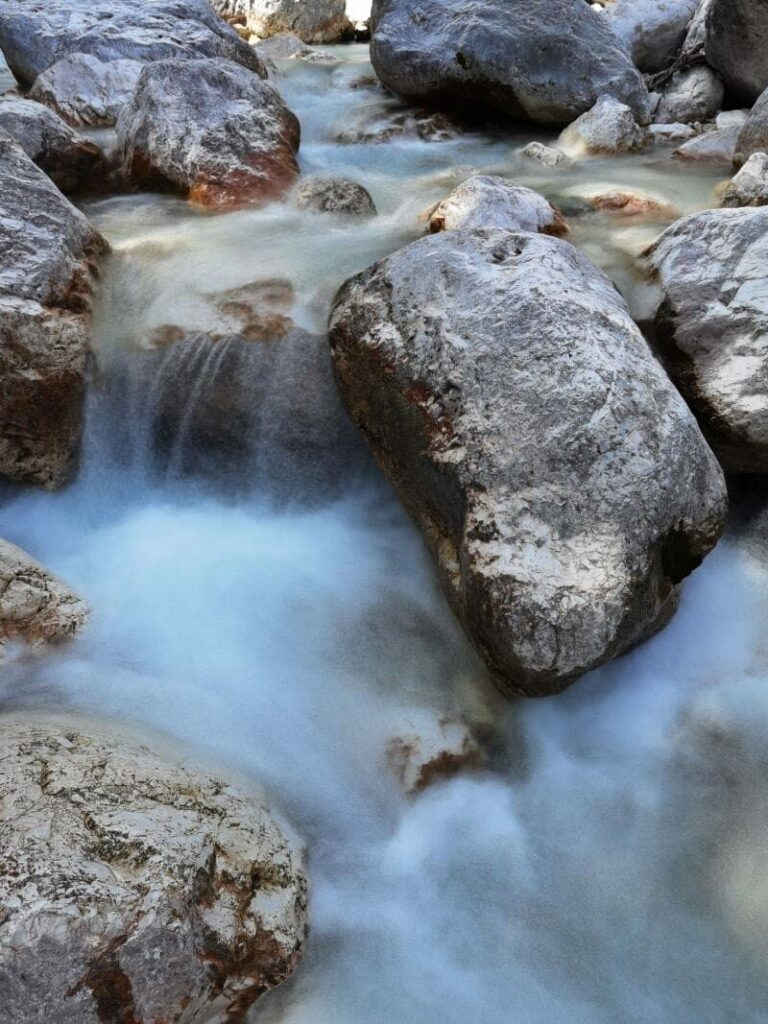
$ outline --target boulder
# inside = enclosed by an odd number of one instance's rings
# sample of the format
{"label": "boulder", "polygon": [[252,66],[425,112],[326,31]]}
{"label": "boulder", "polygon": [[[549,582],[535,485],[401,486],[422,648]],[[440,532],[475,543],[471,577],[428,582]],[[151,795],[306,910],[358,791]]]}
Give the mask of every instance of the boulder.
{"label": "boulder", "polygon": [[724,207],[744,207],[768,205],[768,154],[761,152],[751,155],[731,181],[722,188],[722,203]]}
{"label": "boulder", "polygon": [[660,102],[654,113],[654,122],[667,124],[704,122],[712,120],[721,109],[724,97],[724,89],[721,81],[710,68],[703,64],[675,73],[664,89]]}
{"label": "boulder", "polygon": [[293,34],[306,43],[335,43],[352,34],[353,28],[346,12],[346,0],[210,0],[211,5],[220,16],[242,28],[249,34],[265,38],[287,33]]}
{"label": "boulder", "polygon": [[754,105],[740,129],[736,141],[734,157],[736,164],[740,166],[754,153],[768,151],[768,89],[766,89]]}
{"label": "boulder", "polygon": [[680,145],[696,137],[697,133],[696,129],[687,124],[651,124],[647,130],[647,138],[652,144],[661,145]]}
{"label": "boulder", "polygon": [[270,71],[277,70],[274,61],[287,60],[301,60],[309,63],[340,64],[338,58],[330,52],[316,49],[304,43],[298,36],[291,34],[285,34],[264,39],[253,47]]}
{"label": "boulder", "polygon": [[594,13],[580,0],[485,0],[423,0],[416,7],[411,0],[376,0],[373,6],[371,60],[384,86],[414,105],[456,112],[471,119],[504,118],[565,125],[592,107],[600,96],[607,93],[628,104],[641,123],[649,121],[649,100],[645,83],[603,15]]}
{"label": "boulder", "polygon": [[102,185],[106,169],[104,155],[97,145],[78,134],[55,113],[40,103],[14,96],[0,98],[0,129],[14,138],[26,153],[52,180],[63,192],[79,192]]}
{"label": "boulder", "polygon": [[696,12],[697,0],[616,0],[607,10],[611,27],[630,52],[637,67],[644,72],[652,73],[664,70],[672,64],[685,39],[689,25]]}
{"label": "boulder", "polygon": [[580,194],[589,202],[593,209],[625,217],[649,216],[658,218],[673,219],[677,216],[676,209],[662,198],[640,191],[624,189],[612,189],[589,188],[580,190]]}
{"label": "boulder", "polygon": [[0,781],[4,810],[0,820],[0,896],[4,910],[0,924],[0,979],[4,1024],[158,1024],[225,1023],[242,1020],[255,999],[290,976],[302,955],[307,926],[307,882],[301,849],[276,822],[262,799],[220,777],[183,767],[150,751],[143,741],[125,736],[106,723],[71,718],[5,714],[0,729]]}
{"label": "boulder", "polygon": [[0,45],[10,69],[22,85],[31,86],[41,73],[70,53],[87,53],[107,62],[124,59],[146,62],[171,58],[221,57],[233,60],[266,78],[266,72],[253,49],[213,12],[204,0],[33,0],[24,0],[23,4],[3,4],[0,10]]}
{"label": "boulder", "polygon": [[70,125],[111,126],[115,124],[120,112],[132,96],[143,64],[137,60],[121,59],[105,62],[89,54],[73,53],[52,65],[38,77],[29,93],[30,98],[48,106]]}
{"label": "boulder", "polygon": [[23,550],[4,540],[0,540],[0,655],[4,645],[16,638],[30,644],[57,642],[71,638],[86,622],[89,609],[79,596],[64,582],[45,569]]}
{"label": "boulder", "polygon": [[322,213],[330,213],[363,218],[375,216],[377,212],[374,202],[368,191],[361,184],[342,178],[317,177],[304,180],[298,187],[294,195],[294,203],[297,208]]}
{"label": "boulder", "polygon": [[768,305],[764,299],[768,288],[768,209],[717,209],[691,215],[673,224],[646,253],[649,269],[662,290],[655,323],[660,349],[671,376],[700,420],[704,432],[728,472],[768,473],[768,395],[764,384],[768,370]]}
{"label": "boulder", "polygon": [[0,132],[0,378],[4,382],[0,395],[0,473],[11,480],[55,487],[67,482],[75,468],[81,435],[86,365],[89,343],[89,306],[97,259],[108,249],[105,241],[8,134]]}
{"label": "boulder", "polygon": [[485,761],[484,751],[466,721],[454,716],[439,716],[428,712],[414,715],[410,727],[391,740],[387,749],[387,758],[404,791],[408,794],[413,794],[440,780],[454,776],[462,771],[475,770],[482,767]]}
{"label": "boulder", "polygon": [[527,187],[514,185],[503,178],[485,175],[477,175],[468,179],[459,186],[445,199],[433,207],[427,214],[428,226],[431,233],[447,230],[482,228],[501,228],[557,235],[567,232],[567,227],[561,214],[541,195]]}
{"label": "boulder", "polygon": [[158,61],[144,67],[132,99],[119,116],[117,132],[124,175],[144,187],[170,188],[188,196],[194,202],[207,207],[233,208],[253,203],[264,203],[284,196],[298,175],[299,122],[273,87],[239,65],[221,58],[190,61]]}
{"label": "boulder", "polygon": [[630,108],[609,96],[601,96],[592,108],[581,116],[563,131],[559,140],[560,147],[570,156],[629,153],[643,148],[646,140],[644,131],[639,127]]}
{"label": "boulder", "polygon": [[558,148],[545,145],[536,141],[532,141],[518,151],[520,156],[527,160],[535,162],[547,168],[557,168],[564,169],[572,166],[573,162],[570,157]]}
{"label": "boulder", "polygon": [[675,150],[673,156],[678,159],[689,162],[693,162],[730,165],[733,163],[738,135],[740,129],[736,126],[708,131],[691,139]]}
{"label": "boulder", "polygon": [[342,397],[431,547],[451,603],[498,684],[506,693],[539,696],[560,692],[579,675],[621,654],[661,627],[674,612],[678,585],[716,543],[725,522],[726,496],[722,474],[691,413],[652,354],[611,281],[571,244],[544,235],[492,230],[445,232],[417,241],[348,281],[338,293],[330,323],[332,353]]}
{"label": "boulder", "polygon": [[753,102],[768,86],[768,4],[763,0],[712,0],[706,19],[706,31],[705,50],[707,61],[720,75],[730,95],[749,103]]}

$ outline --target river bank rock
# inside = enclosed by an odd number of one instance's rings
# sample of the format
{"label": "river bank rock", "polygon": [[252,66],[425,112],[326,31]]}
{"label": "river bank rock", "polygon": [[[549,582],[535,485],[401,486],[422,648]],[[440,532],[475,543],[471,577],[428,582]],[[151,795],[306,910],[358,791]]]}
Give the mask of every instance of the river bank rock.
{"label": "river bank rock", "polygon": [[262,39],[288,33],[293,34],[305,43],[333,43],[340,42],[353,33],[353,27],[347,16],[345,0],[210,0],[212,6],[220,16],[243,28],[247,33]]}
{"label": "river bank rock", "polygon": [[344,178],[317,177],[304,180],[298,187],[294,195],[294,204],[297,208],[322,213],[330,213],[353,217],[369,218],[376,215],[377,211],[370,193],[359,183]]}
{"label": "river bank rock", "polygon": [[540,194],[524,186],[517,186],[502,178],[488,175],[477,175],[468,179],[460,185],[446,198],[430,209],[427,214],[428,229],[432,233],[462,229],[483,228],[501,228],[557,235],[567,233],[567,226],[561,214]]}
{"label": "river bank rock", "polygon": [[265,77],[266,73],[258,57],[236,32],[216,15],[204,0],[154,0],[150,3],[139,0],[24,0],[23,4],[0,6],[0,47],[12,72],[22,85],[31,86],[40,74],[67,55],[74,53],[90,54],[105,62],[127,59],[145,62],[171,58],[180,59],[207,57],[228,58]]}
{"label": "river bank rock", "polygon": [[747,161],[752,154],[768,151],[768,88],[761,95],[750,111],[738,134],[735,147],[734,161],[739,166]]}
{"label": "river bank rock", "polygon": [[86,622],[88,615],[87,605],[66,583],[49,572],[23,550],[4,540],[0,540],[0,657],[4,644],[16,639],[32,644],[57,642],[71,638]]}
{"label": "river bank rock", "polygon": [[425,0],[416,7],[407,0],[376,0],[373,6],[371,60],[383,85],[413,105],[453,112],[477,120],[497,117],[565,125],[592,107],[601,95],[608,94],[629,105],[642,124],[649,120],[649,100],[645,83],[603,15],[596,14],[579,0],[509,0],[501,6],[493,0],[478,0],[470,5],[463,0]]}
{"label": "river bank rock", "polygon": [[617,0],[608,6],[607,11],[611,27],[628,49],[636,66],[645,73],[662,71],[672,64],[684,41],[688,28],[697,8],[697,0]]}
{"label": "river bank rock", "polygon": [[0,99],[0,129],[13,137],[32,160],[49,176],[59,189],[67,193],[83,191],[102,185],[106,174],[105,156],[97,145],[78,134],[55,113],[40,103],[14,96]]}
{"label": "river bank rock", "polygon": [[664,89],[659,104],[654,113],[654,122],[667,124],[680,123],[686,124],[711,121],[721,110],[724,98],[724,88],[721,81],[710,68],[703,64],[675,73]]}
{"label": "river bank rock", "polygon": [[78,126],[114,126],[120,112],[133,95],[143,64],[136,60],[120,59],[105,62],[89,54],[73,53],[61,59],[39,75],[29,93],[29,98],[44,104],[59,115],[68,124]]}
{"label": "river bank rock", "polygon": [[259,799],[214,776],[175,765],[105,723],[68,718],[4,715],[0,732],[0,782],[5,807],[0,826],[0,894],[4,911],[0,928],[0,989],[3,993],[3,1020],[9,1024],[101,1024],[109,1021],[225,1024],[243,1018],[251,1003],[292,974],[302,954],[307,926],[307,883],[302,854]]}
{"label": "river bank rock", "polygon": [[705,50],[707,62],[718,72],[731,96],[746,102],[753,102],[768,86],[768,7],[763,0],[712,0],[706,19],[706,31]]}
{"label": "river bank rock", "polygon": [[572,157],[587,155],[614,154],[630,153],[642,149],[646,141],[644,132],[637,123],[631,109],[610,96],[600,97],[593,107],[582,115],[564,130],[559,139],[559,146],[568,155]]}
{"label": "river bank rock", "polygon": [[364,271],[341,287],[331,316],[330,337],[337,378],[345,403],[431,547],[450,601],[502,691],[537,697],[561,691],[580,674],[621,654],[661,627],[674,612],[678,585],[716,543],[725,522],[726,496],[722,474],[691,413],[652,354],[612,283],[569,243],[541,235],[487,230],[446,232],[420,240]]}
{"label": "river bank rock", "polygon": [[731,181],[722,188],[722,203],[724,207],[747,207],[768,205],[768,154],[761,152],[751,155]]}
{"label": "river bank rock", "polygon": [[50,488],[62,485],[70,478],[76,465],[82,426],[86,365],[89,348],[89,307],[98,258],[108,250],[105,241],[8,134],[0,132],[0,373],[4,385],[0,393],[0,473],[13,481],[39,484]]}
{"label": "river bank rock", "polygon": [[734,160],[736,147],[740,129],[737,125],[704,132],[691,139],[674,151],[673,156],[677,159],[689,162],[732,165]]}
{"label": "river bank rock", "polygon": [[725,469],[732,472],[768,473],[768,398],[764,384],[768,368],[768,352],[764,341],[768,335],[768,307],[765,300],[768,259],[768,209],[718,209],[687,216],[671,226],[646,253],[649,268],[662,292],[654,323],[660,349],[670,374],[698,417],[704,431]]}
{"label": "river bank rock", "polygon": [[192,202],[208,207],[233,208],[253,203],[264,203],[284,196],[298,175],[299,122],[273,87],[234,62],[220,59],[185,61],[158,61],[144,67],[132,98],[119,117],[117,131],[124,176],[145,188],[170,188],[188,196]]}

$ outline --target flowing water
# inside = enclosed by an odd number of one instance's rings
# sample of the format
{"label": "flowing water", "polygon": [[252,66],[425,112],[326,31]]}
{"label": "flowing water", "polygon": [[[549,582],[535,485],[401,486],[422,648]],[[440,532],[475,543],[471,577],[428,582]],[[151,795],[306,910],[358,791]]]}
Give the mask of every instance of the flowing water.
{"label": "flowing water", "polygon": [[[720,172],[681,167],[663,149],[632,158],[588,161],[562,173],[521,161],[515,149],[539,134],[484,133],[442,140],[343,141],[397,110],[372,84],[366,50],[356,46],[336,50],[336,64],[286,63],[278,83],[303,123],[302,172],[344,174],[368,186],[381,213],[376,220],[350,225],[282,205],[225,215],[205,215],[167,196],[128,196],[86,204],[87,213],[113,244],[96,306],[97,354],[83,465],[78,482],[58,495],[6,490],[0,509],[0,534],[26,548],[77,587],[93,607],[92,624],[76,643],[43,656],[13,651],[3,670],[0,695],[7,706],[69,707],[136,723],[182,742],[187,756],[256,777],[308,841],[313,882],[313,927],[307,957],[292,981],[255,1005],[251,1019],[270,1024],[740,1024],[768,1021],[768,654],[764,640],[768,590],[758,521],[742,523],[685,586],[680,612],[663,634],[554,699],[514,704],[498,698],[446,606],[421,542],[339,407],[330,379],[324,327],[333,292],[346,277],[423,233],[420,213],[473,171],[498,172],[571,204],[597,184],[641,188],[683,212],[709,206]],[[461,714],[493,740],[489,768],[434,785],[415,798],[403,796],[384,755],[391,738],[417,730],[434,714]],[[612,275],[640,317],[650,301],[632,258],[667,222],[592,214],[573,218],[571,238]],[[297,322],[282,341],[233,342],[229,336],[254,294],[273,319],[258,329],[283,333],[287,316]]]}

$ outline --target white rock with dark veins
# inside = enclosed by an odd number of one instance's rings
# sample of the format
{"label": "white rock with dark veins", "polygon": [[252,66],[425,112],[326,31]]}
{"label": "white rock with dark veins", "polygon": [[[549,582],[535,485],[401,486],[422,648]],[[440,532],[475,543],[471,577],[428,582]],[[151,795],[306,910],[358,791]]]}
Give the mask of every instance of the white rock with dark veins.
{"label": "white rock with dark veins", "polygon": [[585,155],[618,154],[633,152],[643,148],[646,140],[645,134],[636,121],[631,109],[610,96],[601,96],[592,108],[581,116],[564,130],[559,139],[559,145],[566,154],[573,157]]}
{"label": "white rock with dark veins", "polygon": [[219,778],[180,767],[158,757],[137,740],[123,736],[105,722],[5,714],[0,726],[0,901],[0,979],[4,1024],[158,1024],[225,1024],[242,1019],[253,1000],[291,975],[302,953],[307,923],[307,884],[301,853],[260,801]]}
{"label": "white rock with dark veins", "polygon": [[536,696],[558,692],[584,672],[623,653],[662,626],[674,612],[678,585],[716,543],[725,522],[726,495],[722,473],[688,408],[652,354],[611,281],[569,243],[543,235],[493,230],[442,232],[414,243],[348,281],[338,294],[330,321],[331,344],[341,395],[431,547],[451,604],[500,687],[508,693]]}
{"label": "white rock with dark veins", "polygon": [[97,258],[107,250],[106,242],[9,135],[0,131],[0,378],[4,383],[0,395],[0,474],[18,482],[36,483],[48,487],[60,486],[70,478],[76,465],[82,425],[86,363],[89,346],[89,308]]}
{"label": "white rock with dark veins", "polygon": [[0,540],[0,654],[4,645],[10,641],[19,639],[31,644],[62,641],[71,638],[85,623],[88,616],[88,609],[84,601],[63,581],[48,571],[23,550],[4,540]]}
{"label": "white rock with dark veins", "polygon": [[768,205],[768,155],[764,152],[757,152],[752,154],[734,177],[722,190],[722,199],[724,207],[744,207]]}
{"label": "white rock with dark veins", "polygon": [[30,98],[45,104],[71,125],[110,126],[115,124],[120,112],[132,96],[143,64],[138,61],[127,59],[103,61],[89,54],[73,53],[56,62],[38,77],[29,93]]}
{"label": "white rock with dark veins", "polygon": [[563,234],[567,229],[563,217],[543,196],[529,188],[515,185],[499,176],[477,175],[468,179],[460,185],[447,197],[430,210],[428,216],[428,227],[431,232],[450,230],[494,227],[551,234]]}
{"label": "white rock with dark veins", "polygon": [[123,109],[116,127],[125,176],[147,187],[172,187],[200,205],[223,208],[262,203],[283,197],[298,175],[299,122],[273,87],[239,65],[224,59],[159,61],[144,67],[130,103]]}
{"label": "white rock with dark veins", "polygon": [[691,215],[673,224],[648,251],[648,265],[662,291],[655,323],[661,350],[671,375],[697,415],[708,438],[728,472],[768,473],[768,209],[717,209]]}

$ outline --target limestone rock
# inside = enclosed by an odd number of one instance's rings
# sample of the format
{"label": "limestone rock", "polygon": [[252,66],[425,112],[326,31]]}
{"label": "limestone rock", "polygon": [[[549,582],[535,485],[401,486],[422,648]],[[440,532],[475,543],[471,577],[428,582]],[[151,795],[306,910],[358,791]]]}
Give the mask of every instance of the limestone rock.
{"label": "limestone rock", "polygon": [[768,395],[765,384],[768,367],[768,272],[768,209],[718,209],[687,216],[671,226],[647,252],[648,266],[662,290],[655,324],[661,350],[673,379],[697,415],[708,438],[725,468],[733,472],[768,473]]}
{"label": "limestone rock", "polygon": [[261,38],[265,38],[287,33],[293,34],[306,43],[337,43],[352,33],[352,24],[347,16],[345,0],[210,0],[212,6],[222,17],[244,28],[248,33]]}
{"label": "limestone rock", "polygon": [[520,156],[548,168],[559,168],[563,169],[572,166],[573,162],[571,158],[561,150],[555,147],[547,146],[539,142],[533,141],[518,151]]}
{"label": "limestone rock", "polygon": [[647,130],[647,138],[651,143],[659,145],[679,145],[697,137],[696,129],[687,124],[672,124],[651,124]]}
{"label": "limestone rock", "polygon": [[732,164],[734,159],[735,150],[739,131],[738,127],[731,127],[706,132],[686,142],[673,153],[674,157],[681,160],[690,162]]}
{"label": "limestone rock", "polygon": [[0,397],[0,474],[13,480],[55,487],[67,482],[75,468],[82,425],[84,386],[89,339],[88,311],[97,258],[108,249],[106,243],[10,136],[0,131],[0,378],[4,382]]}
{"label": "limestone rock", "polygon": [[660,123],[686,123],[704,122],[712,120],[721,109],[724,97],[724,89],[722,83],[715,73],[705,65],[696,65],[674,75],[664,90],[659,105],[654,113],[654,121]]}
{"label": "limestone rock", "polygon": [[697,8],[697,0],[618,0],[608,7],[610,25],[627,47],[637,67],[648,74],[666,69],[671,65],[685,38],[687,30]]}
{"label": "limestone rock", "polygon": [[734,159],[738,165],[743,164],[751,155],[755,153],[768,151],[768,89],[766,89],[753,106],[740,130],[736,141]]}
{"label": "limestone rock", "polygon": [[645,141],[645,134],[638,125],[630,108],[609,96],[601,96],[592,108],[567,127],[560,137],[559,146],[570,156],[629,153],[643,148]]}
{"label": "limestone rock", "polygon": [[88,608],[79,596],[64,582],[46,570],[23,550],[4,540],[0,540],[0,654],[4,644],[13,639],[20,639],[31,644],[62,641],[69,638],[83,626],[88,616]]}
{"label": "limestone rock", "polygon": [[377,211],[373,200],[368,191],[361,184],[342,178],[316,177],[304,180],[298,187],[294,196],[294,202],[297,208],[323,213],[332,213],[349,216],[366,218],[376,215]]}
{"label": "limestone rock", "polygon": [[3,806],[0,821],[0,897],[4,910],[0,927],[0,986],[5,1024],[102,1024],[106,1021],[179,1024],[225,1024],[243,1018],[252,1002],[292,974],[302,954],[307,925],[307,884],[302,854],[260,801],[220,778],[176,766],[104,722],[5,714],[0,731],[0,789]]}
{"label": "limestone rock", "polygon": [[437,717],[429,712],[419,715],[414,714],[411,729],[407,729],[391,741],[387,750],[387,757],[404,791],[409,794],[413,794],[442,779],[453,776],[464,770],[481,768],[484,762],[484,754],[476,738],[466,722],[459,718],[448,716]]}
{"label": "limestone rock", "polygon": [[438,231],[494,227],[556,235],[566,233],[567,227],[561,214],[542,196],[533,190],[526,187],[514,185],[503,178],[485,175],[477,175],[468,179],[460,185],[445,199],[432,208],[427,215],[429,230],[434,233]]}
{"label": "limestone rock", "polygon": [[124,59],[146,62],[171,58],[223,57],[233,60],[264,77],[266,73],[257,55],[237,33],[213,12],[205,0],[43,0],[25,0],[20,4],[3,4],[0,8],[0,46],[13,73],[21,84],[31,86],[41,73],[71,53],[89,54],[107,62]]}
{"label": "limestone rock", "polygon": [[733,178],[722,190],[722,202],[724,207],[744,207],[768,205],[768,153],[753,153]]}
{"label": "limestone rock", "polygon": [[456,122],[445,113],[406,109],[397,111],[383,111],[372,117],[369,111],[364,110],[360,119],[345,124],[334,133],[334,141],[347,144],[370,143],[384,143],[392,140],[411,139],[429,142],[440,142],[449,141],[456,138],[461,134],[461,130]]}
{"label": "limestone rock", "polygon": [[190,61],[159,61],[144,67],[130,103],[124,108],[116,126],[125,175],[146,187],[172,187],[200,205],[225,209],[282,198],[298,175],[299,122],[273,87],[234,62],[220,59]]}
{"label": "limestone rock", "polygon": [[89,54],[72,53],[53,64],[37,78],[29,94],[30,98],[45,104],[71,125],[110,126],[115,124],[120,112],[133,95],[143,64],[136,60],[120,59],[105,62]]}
{"label": "limestone rock", "polygon": [[543,123],[566,124],[592,107],[600,96],[607,93],[628,104],[641,123],[649,121],[649,103],[646,85],[605,18],[576,0],[508,0],[503,5],[494,0],[423,0],[416,6],[409,0],[378,0],[373,4],[371,58],[382,84],[413,105],[455,112],[472,118],[500,116]]}
{"label": "limestone rock", "polygon": [[430,545],[449,599],[473,642],[504,692],[535,696],[559,692],[582,673],[626,651],[662,626],[674,611],[678,585],[714,545],[725,523],[726,497],[722,474],[690,411],[653,356],[613,284],[570,244],[547,236],[495,230],[442,232],[416,242],[346,282],[337,297],[329,325],[337,379],[346,404]]}
{"label": "limestone rock", "polygon": [[26,153],[52,180],[63,192],[76,192],[103,185],[106,166],[103,153],[99,147],[73,130],[55,113],[40,103],[14,96],[0,98],[0,129],[14,138]]}
{"label": "limestone rock", "polygon": [[706,19],[706,34],[705,49],[707,61],[720,75],[729,93],[748,102],[753,102],[768,86],[768,5],[762,0],[712,0]]}

